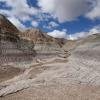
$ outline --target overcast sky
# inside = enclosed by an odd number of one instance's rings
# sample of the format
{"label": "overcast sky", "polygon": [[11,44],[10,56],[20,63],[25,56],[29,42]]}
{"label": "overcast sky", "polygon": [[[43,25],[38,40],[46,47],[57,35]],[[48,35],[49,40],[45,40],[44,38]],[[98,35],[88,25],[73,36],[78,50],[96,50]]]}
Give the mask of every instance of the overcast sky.
{"label": "overcast sky", "polygon": [[0,13],[3,14],[8,17],[8,19],[20,29],[35,28],[39,28],[46,32],[50,35],[54,37],[72,39],[76,39],[87,36],[92,34],[99,33],[100,33],[100,0],[0,0]]}

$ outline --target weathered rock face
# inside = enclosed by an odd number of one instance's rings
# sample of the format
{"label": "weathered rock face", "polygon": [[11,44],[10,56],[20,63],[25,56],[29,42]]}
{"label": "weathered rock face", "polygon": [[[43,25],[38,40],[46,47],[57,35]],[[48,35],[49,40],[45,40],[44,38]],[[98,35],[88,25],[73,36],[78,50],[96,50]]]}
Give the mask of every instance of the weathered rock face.
{"label": "weathered rock face", "polygon": [[4,64],[11,62],[19,62],[23,61],[22,62],[26,61],[31,60],[34,55],[35,57],[34,44],[34,43],[30,41],[23,39],[20,38],[17,34],[17,32],[19,32],[17,28],[9,21],[4,17],[5,16],[0,15],[0,64],[6,63]]}
{"label": "weathered rock face", "polygon": [[[2,58],[4,59],[8,59],[6,61],[10,62],[9,61],[10,58],[8,58],[7,57],[11,57],[12,56],[14,60],[13,61],[13,62],[18,60],[18,62],[22,60],[24,61],[23,57],[24,58],[26,58],[27,55],[29,55],[33,57],[34,56],[37,54],[36,59],[39,57],[43,58],[43,56],[46,57],[53,57],[61,55],[66,56],[64,50],[63,51],[62,47],[65,42],[65,40],[61,39],[54,38],[50,36],[48,36],[45,32],[44,34],[41,30],[37,29],[31,29],[24,32],[20,32],[9,20],[7,20],[5,16],[1,15],[0,16],[0,52],[1,56],[3,56]],[[17,59],[15,58],[20,57],[20,59],[15,60]],[[1,59],[1,63],[3,61],[5,61]],[[30,60],[30,56],[29,59],[27,60]],[[6,58],[3,58],[4,57],[6,57]]]}
{"label": "weathered rock face", "polygon": [[24,32],[19,33],[19,35],[23,38],[25,38],[31,40],[35,43],[42,43],[40,44],[48,43],[52,43],[50,42],[60,45],[58,46],[63,46],[63,44],[67,41],[63,39],[54,38],[50,36],[45,33],[44,33],[39,29],[29,29],[31,30],[27,30]]}
{"label": "weathered rock face", "polygon": [[4,48],[9,47],[11,47],[9,48],[14,47],[9,44],[12,43],[10,44],[14,43],[16,44],[20,39],[19,36],[18,37],[16,33],[20,31],[7,19],[6,18],[6,17],[0,14],[0,45],[1,49],[0,50],[3,51],[3,47],[6,47]]}
{"label": "weathered rock face", "polygon": [[16,33],[20,31],[7,19],[7,18],[1,14],[0,15],[0,27],[3,31],[7,32]]}
{"label": "weathered rock face", "polygon": [[54,38],[50,36],[45,33],[44,34],[41,30],[37,29],[30,29],[32,30],[28,30],[24,32],[20,33],[19,32],[19,36],[25,39],[26,39],[30,40],[34,42],[34,48],[38,55],[40,56],[41,54],[42,58],[44,56],[49,56],[47,57],[51,56],[54,56],[62,54],[64,54],[64,50],[62,48],[63,44],[64,46],[65,40],[64,39],[60,39]]}

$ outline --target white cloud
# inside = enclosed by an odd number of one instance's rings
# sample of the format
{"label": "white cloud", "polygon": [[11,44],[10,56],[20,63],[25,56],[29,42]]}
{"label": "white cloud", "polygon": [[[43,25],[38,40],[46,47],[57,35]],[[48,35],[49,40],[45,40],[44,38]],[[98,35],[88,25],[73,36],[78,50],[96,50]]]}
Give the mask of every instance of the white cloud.
{"label": "white cloud", "polygon": [[[30,7],[27,2],[27,0],[0,0],[1,1],[5,2],[7,4],[5,5],[12,8],[10,10],[4,9],[0,9],[0,12],[3,14],[9,16],[7,17],[11,17],[9,18],[14,21],[13,22],[15,25],[17,23],[17,27],[19,27],[24,28],[21,22],[21,21],[25,21],[24,22],[28,20],[32,20],[31,19],[30,15],[36,15],[38,13],[38,9],[34,8],[35,7]],[[17,22],[15,21],[16,18]],[[13,18],[12,17],[13,15]]]}
{"label": "white cloud", "polygon": [[80,32],[76,33],[69,35],[69,39],[72,40],[76,40],[82,38],[87,37],[89,33],[87,32]]}
{"label": "white cloud", "polygon": [[100,34],[100,25],[98,25],[89,30],[89,33],[92,34]]}
{"label": "white cloud", "polygon": [[47,33],[49,35],[56,38],[67,38],[67,31],[65,30],[60,31],[58,30],[54,30],[54,31]]}
{"label": "white cloud", "polygon": [[43,28],[48,29],[56,29],[59,25],[57,22],[53,21],[50,22],[46,24],[48,25],[43,25]]}
{"label": "white cloud", "polygon": [[36,8],[32,7],[29,6],[27,2],[27,0],[0,0],[1,1],[3,1],[7,3],[5,4],[13,9],[9,10],[9,12],[10,12],[15,16],[20,17],[18,18],[22,19],[24,19],[22,18],[26,16],[27,18],[27,16],[36,14],[38,11]]}
{"label": "white cloud", "polygon": [[82,38],[84,38],[90,35],[96,34],[100,34],[100,25],[98,25],[94,27],[85,32],[83,31],[84,32],[80,32],[72,34],[68,34],[67,30],[65,29],[61,30],[63,31],[57,30],[55,30],[51,32],[48,32],[47,34],[53,37],[58,38],[64,38],[70,40],[76,40]]}
{"label": "white cloud", "polygon": [[88,31],[86,32],[80,32],[72,34],[68,34],[66,30],[58,31],[60,30],[55,30],[51,32],[47,33],[49,35],[56,38],[62,38],[70,40],[76,40],[82,38],[84,38],[90,35],[95,34],[99,34],[100,32],[100,26],[96,26],[94,27]]}
{"label": "white cloud", "polygon": [[54,28],[58,26],[60,25],[56,23],[57,22],[51,21],[49,24],[49,26]]}
{"label": "white cloud", "polygon": [[[0,13],[7,15],[13,23],[19,27],[25,28],[25,26],[20,22],[24,21],[22,22],[28,21],[32,21],[31,23],[33,26],[37,27],[39,22],[46,21],[47,23],[48,21],[48,25],[46,27],[45,25],[42,27],[55,28],[58,26],[58,23],[53,22],[49,22],[49,19],[52,17],[56,19],[61,23],[68,21],[72,21],[77,19],[78,17],[82,15],[83,16],[88,17],[90,19],[100,19],[100,0],[37,0],[38,2],[38,7],[39,5],[40,9],[38,9],[34,7],[29,6],[27,2],[27,0],[0,0],[0,1],[4,1],[5,2],[7,6],[11,7],[12,9],[9,10],[5,9],[1,9],[0,7]],[[30,15],[35,15],[37,17],[38,21],[38,22],[33,22],[32,20],[32,16],[31,18]],[[16,19],[17,21],[14,20]],[[83,34],[82,32],[81,35]]]}
{"label": "white cloud", "polygon": [[100,0],[94,0],[94,1],[93,5],[94,3],[92,10],[86,14],[86,18],[87,17],[93,20],[94,19],[100,19]]}
{"label": "white cloud", "polygon": [[25,29],[26,28],[17,18],[13,17],[8,17],[9,20],[16,26],[18,26],[16,27],[20,30],[21,29]]}
{"label": "white cloud", "polygon": [[84,38],[90,35],[96,34],[100,34],[100,25],[94,27],[93,28],[86,32],[80,32],[67,36],[70,38],[68,39],[74,40],[81,39],[79,38]]}
{"label": "white cloud", "polygon": [[[58,19],[60,23],[61,22],[70,21],[76,20],[79,16],[83,15],[84,16],[86,15],[88,18],[93,19],[100,19],[100,0],[38,0],[38,4],[41,8],[41,10],[37,9],[34,7],[28,5],[27,0],[0,0],[1,1],[7,2],[6,3],[6,5],[12,8],[12,9],[7,12],[10,12],[9,16],[11,13],[12,15],[17,17],[21,20],[23,21],[30,20],[31,17],[28,15],[35,15],[39,13],[43,13],[45,12],[51,14],[51,16]],[[5,11],[4,8],[3,11]]]}
{"label": "white cloud", "polygon": [[89,0],[38,0],[38,4],[41,8],[42,11],[48,13],[52,14],[54,16],[52,17],[58,18],[59,22],[71,21],[76,19],[78,17],[82,15],[83,15],[90,10],[91,6],[89,3]]}
{"label": "white cloud", "polygon": [[37,21],[32,21],[32,23],[31,23],[33,27],[38,27],[39,26],[39,22]]}

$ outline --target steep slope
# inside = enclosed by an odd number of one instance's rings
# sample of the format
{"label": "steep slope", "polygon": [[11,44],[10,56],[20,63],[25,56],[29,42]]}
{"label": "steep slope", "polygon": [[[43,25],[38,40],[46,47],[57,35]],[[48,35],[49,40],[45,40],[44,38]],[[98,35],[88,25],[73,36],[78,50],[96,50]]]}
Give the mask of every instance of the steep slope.
{"label": "steep slope", "polygon": [[3,31],[7,32],[16,33],[20,31],[7,19],[4,15],[0,14],[0,27],[2,30]]}
{"label": "steep slope", "polygon": [[65,52],[64,51],[62,48],[63,45],[65,44],[66,40],[62,39],[52,38],[54,37],[48,36],[45,32],[44,34],[41,30],[37,29],[31,29],[29,30],[28,30],[24,32],[20,32],[19,35],[21,38],[33,41],[34,43],[34,48],[35,50],[40,57],[40,55],[44,56],[48,56],[46,55],[51,56],[58,55],[62,54],[61,55],[63,54],[63,56]]}
{"label": "steep slope", "polygon": [[20,32],[19,35],[20,36],[23,38],[25,38],[31,40],[35,43],[42,43],[40,44],[45,43],[50,43],[48,42],[56,43],[60,46],[63,46],[66,41],[67,40],[62,39],[54,38],[50,36],[45,33],[44,33],[39,29],[30,29],[28,30],[24,31],[26,32]]}
{"label": "steep slope", "polygon": [[[34,54],[35,56],[35,52],[33,48],[34,48],[34,43],[33,43],[30,41],[23,39],[22,39],[16,34],[20,31],[5,17],[6,16],[0,15],[0,65],[3,64],[7,64],[13,62],[23,62],[27,61],[31,59]],[[30,54],[32,55],[30,58]],[[25,57],[28,56],[27,58]]]}

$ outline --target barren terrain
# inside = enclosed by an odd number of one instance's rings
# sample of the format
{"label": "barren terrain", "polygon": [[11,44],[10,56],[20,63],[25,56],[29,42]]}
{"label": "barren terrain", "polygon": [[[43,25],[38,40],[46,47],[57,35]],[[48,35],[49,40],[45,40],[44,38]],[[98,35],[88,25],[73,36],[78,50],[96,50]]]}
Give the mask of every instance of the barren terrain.
{"label": "barren terrain", "polygon": [[100,98],[100,53],[100,42],[98,41],[94,41],[96,42],[88,42],[78,46],[73,50],[69,51],[70,54],[68,58],[65,58],[57,56],[50,58],[49,59],[46,55],[47,58],[43,59],[39,59],[29,67],[27,67],[23,73],[17,76],[6,81],[1,82],[0,85],[0,96],[1,96],[0,100],[99,100]]}
{"label": "barren terrain", "polygon": [[0,14],[0,100],[100,100],[100,35],[96,34],[90,36],[82,39],[71,41],[72,40],[69,41],[64,39],[60,39],[54,38],[41,31],[40,29],[30,29],[23,32],[19,31],[6,17]]}

